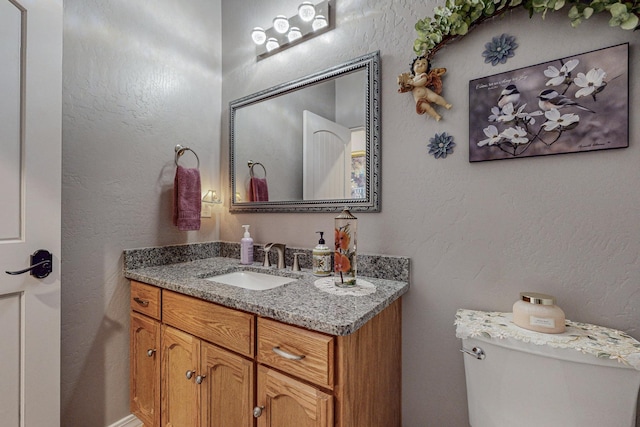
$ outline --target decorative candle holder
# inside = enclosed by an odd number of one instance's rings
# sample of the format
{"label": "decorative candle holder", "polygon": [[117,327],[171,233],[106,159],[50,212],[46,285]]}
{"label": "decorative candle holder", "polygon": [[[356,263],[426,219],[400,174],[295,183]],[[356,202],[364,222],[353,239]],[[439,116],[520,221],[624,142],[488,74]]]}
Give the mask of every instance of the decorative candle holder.
{"label": "decorative candle holder", "polygon": [[356,286],[357,264],[357,249],[356,244],[357,222],[357,218],[351,214],[346,206],[341,213],[335,219],[335,242],[334,265],[334,284],[339,287],[349,287]]}

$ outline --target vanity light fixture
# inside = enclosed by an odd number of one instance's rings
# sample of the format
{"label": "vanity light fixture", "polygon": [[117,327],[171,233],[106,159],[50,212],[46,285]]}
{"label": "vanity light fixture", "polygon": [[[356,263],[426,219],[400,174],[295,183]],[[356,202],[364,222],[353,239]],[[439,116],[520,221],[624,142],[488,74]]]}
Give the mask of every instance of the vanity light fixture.
{"label": "vanity light fixture", "polygon": [[283,15],[278,15],[273,21],[273,27],[277,32],[281,34],[285,34],[289,28],[289,20]]}
{"label": "vanity light fixture", "polygon": [[316,13],[316,12],[315,8],[311,2],[307,1],[304,1],[298,8],[298,14],[303,21],[306,22],[310,22],[314,17]]}
{"label": "vanity light fixture", "polygon": [[322,15],[317,15],[313,21],[312,27],[314,31],[317,31],[328,26],[328,23],[326,18]]}
{"label": "vanity light fixture", "polygon": [[324,33],[330,29],[330,2],[336,0],[324,0],[315,5],[309,1],[304,1],[299,5],[297,14],[288,18],[284,15],[279,15],[274,18],[272,27],[267,29],[256,27],[251,31],[251,37],[256,46],[256,55],[260,59],[280,51],[317,35]]}
{"label": "vanity light fixture", "polygon": [[202,202],[201,209],[201,218],[212,218],[212,210],[217,210],[216,205],[221,205],[222,202],[217,194],[215,190],[209,189],[206,194],[202,197],[201,202]]}
{"label": "vanity light fixture", "polygon": [[278,39],[274,38],[275,37],[270,37],[267,41],[266,45],[266,49],[269,53],[270,52],[279,47]]}
{"label": "vanity light fixture", "polygon": [[287,35],[288,40],[290,43],[302,37],[302,33],[301,33],[299,28],[297,27],[291,27]]}
{"label": "vanity light fixture", "polygon": [[252,39],[256,45],[261,45],[265,43],[266,39],[267,39],[266,34],[264,29],[260,27],[256,27],[252,30],[251,35]]}
{"label": "vanity light fixture", "polygon": [[202,197],[202,202],[207,203],[215,204],[219,204],[222,203],[220,199],[215,190],[210,190],[206,191],[208,192]]}

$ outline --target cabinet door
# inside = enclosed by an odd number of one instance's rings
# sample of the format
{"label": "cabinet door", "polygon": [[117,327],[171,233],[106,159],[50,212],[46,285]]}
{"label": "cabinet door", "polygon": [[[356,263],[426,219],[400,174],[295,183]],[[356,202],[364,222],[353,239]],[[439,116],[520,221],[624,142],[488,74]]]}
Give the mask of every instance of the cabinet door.
{"label": "cabinet door", "polygon": [[306,384],[304,384],[276,371],[260,365],[258,371],[257,406],[262,408],[262,413],[258,418],[258,427],[328,427],[333,426],[333,400],[332,396]]}
{"label": "cabinet door", "polygon": [[199,374],[200,340],[190,335],[162,324],[162,394],[161,398],[162,404],[162,425],[168,427],[199,427],[200,397],[200,388],[196,383],[196,378]]}
{"label": "cabinet door", "polygon": [[160,325],[158,321],[132,311],[130,325],[130,411],[148,427],[160,426]]}
{"label": "cabinet door", "polygon": [[253,362],[231,352],[224,350],[206,342],[202,342],[201,353],[201,364],[204,377],[201,384],[202,404],[202,411],[201,426],[206,427],[253,427],[253,422],[254,368]]}

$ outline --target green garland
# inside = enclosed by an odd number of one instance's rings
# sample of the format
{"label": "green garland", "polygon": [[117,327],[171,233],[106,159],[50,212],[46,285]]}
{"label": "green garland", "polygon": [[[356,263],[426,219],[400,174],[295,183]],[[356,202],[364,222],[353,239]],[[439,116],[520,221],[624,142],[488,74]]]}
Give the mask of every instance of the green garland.
{"label": "green garland", "polygon": [[430,60],[439,49],[449,42],[465,35],[473,28],[486,20],[518,7],[523,7],[528,10],[530,18],[535,13],[542,13],[543,20],[548,11],[557,11],[569,5],[568,17],[571,21],[571,26],[575,27],[594,14],[607,11],[611,15],[609,26],[618,26],[626,30],[636,30],[640,27],[639,23],[640,11],[640,0],[630,0],[623,3],[619,0],[528,0],[524,1],[520,0],[446,0],[446,5],[434,8],[434,17],[427,17],[417,22],[415,26],[418,36],[414,43],[413,50],[418,55],[425,55]]}

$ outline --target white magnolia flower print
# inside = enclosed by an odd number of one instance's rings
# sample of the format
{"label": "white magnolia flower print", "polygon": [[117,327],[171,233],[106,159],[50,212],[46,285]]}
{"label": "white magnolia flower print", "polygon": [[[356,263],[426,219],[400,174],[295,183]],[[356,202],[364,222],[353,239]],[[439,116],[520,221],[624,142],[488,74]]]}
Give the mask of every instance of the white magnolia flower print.
{"label": "white magnolia flower print", "polygon": [[579,60],[574,59],[566,62],[559,71],[555,66],[550,66],[544,71],[544,75],[550,79],[546,84],[546,86],[557,86],[563,84],[567,78],[570,78],[570,74],[573,69],[579,64]]}
{"label": "white magnolia flower print", "polygon": [[578,98],[583,96],[587,96],[599,91],[598,89],[605,85],[604,79],[606,78],[606,72],[599,68],[594,68],[589,70],[586,75],[583,73],[578,73],[576,78],[574,79],[574,83],[581,88],[576,92],[575,97]]}
{"label": "white magnolia flower print", "polygon": [[496,122],[501,115],[501,111],[500,107],[495,106],[491,108],[491,115],[489,115],[488,120],[490,122]]}
{"label": "white magnolia flower print", "polygon": [[542,110],[538,110],[531,112],[527,112],[523,111],[526,104],[523,105],[523,106],[519,108],[516,114],[517,118],[522,120],[524,123],[532,125],[535,124],[536,120],[535,120],[534,116],[539,116],[543,114]]}
{"label": "white magnolia flower print", "polygon": [[505,123],[508,122],[513,121],[516,117],[517,112],[514,111],[514,107],[512,103],[508,103],[503,107],[501,111],[501,115],[495,119],[499,122]]}
{"label": "white magnolia flower print", "polygon": [[553,109],[545,112],[545,116],[548,121],[543,124],[544,131],[562,130],[567,129],[573,125],[574,128],[578,124],[580,117],[576,114],[570,113],[562,115],[560,113],[557,109]]}
{"label": "white magnolia flower print", "polygon": [[514,127],[506,129],[502,132],[502,136],[508,139],[511,143],[515,145],[520,144],[525,144],[529,142],[527,137],[527,133],[525,129],[519,126]]}
{"label": "white magnolia flower print", "polygon": [[489,125],[487,128],[483,129],[484,134],[489,138],[482,140],[476,144],[481,147],[487,145],[495,145],[499,143],[502,139],[502,137],[498,131],[495,125]]}

